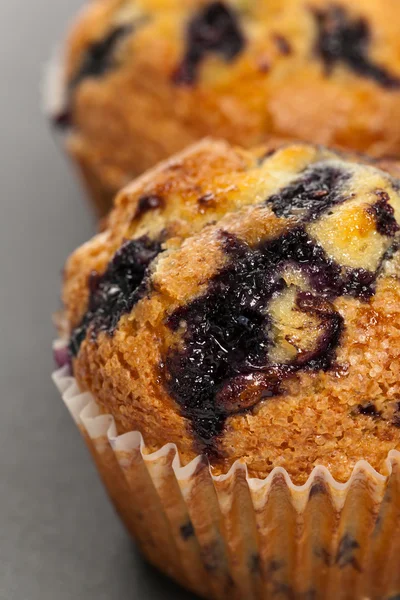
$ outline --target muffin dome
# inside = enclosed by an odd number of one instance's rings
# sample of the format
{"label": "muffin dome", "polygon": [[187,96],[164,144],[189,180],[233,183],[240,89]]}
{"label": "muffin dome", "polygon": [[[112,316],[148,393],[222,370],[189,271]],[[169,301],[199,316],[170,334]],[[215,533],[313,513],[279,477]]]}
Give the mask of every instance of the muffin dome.
{"label": "muffin dome", "polygon": [[[251,151],[233,148],[224,142],[205,140],[142,176],[119,194],[102,232],[75,252],[66,264],[63,296],[73,369],[81,389],[90,391],[103,410],[114,415],[119,433],[139,430],[152,451],[169,442],[176,443],[184,462],[204,452],[216,473],[225,472],[236,459],[245,460],[252,475],[264,477],[276,466],[285,467],[296,483],[303,483],[315,464],[326,464],[337,479],[345,481],[357,461],[363,458],[383,472],[388,450],[400,447],[400,296],[399,265],[400,181],[374,164],[304,143]],[[388,162],[383,166],[395,172]]]}
{"label": "muffin dome", "polygon": [[397,0],[275,0],[252,2],[244,0],[211,1],[207,0],[97,0],[88,3],[71,31],[57,77],[61,86],[51,110],[54,123],[65,131],[67,148],[79,165],[101,212],[108,208],[114,194],[134,176],[209,133],[247,147],[261,143],[269,136],[303,139],[328,145],[336,145],[378,156],[400,153],[400,16]]}

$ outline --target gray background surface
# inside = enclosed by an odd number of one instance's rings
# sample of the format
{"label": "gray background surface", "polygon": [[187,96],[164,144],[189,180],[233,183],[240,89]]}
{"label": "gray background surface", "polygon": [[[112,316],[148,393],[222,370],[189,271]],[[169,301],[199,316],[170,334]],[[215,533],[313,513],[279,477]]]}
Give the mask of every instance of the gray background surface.
{"label": "gray background surface", "polygon": [[89,209],[68,165],[51,136],[41,113],[40,85],[45,63],[68,22],[83,0],[0,0],[0,140],[1,148],[0,171],[0,335],[0,598],[6,600],[172,599],[179,600],[189,597],[142,562],[115,515],[99,482],[85,447],[49,379],[53,365],[50,347],[54,332],[50,321],[51,314],[59,305],[60,272],[66,255],[95,231]]}

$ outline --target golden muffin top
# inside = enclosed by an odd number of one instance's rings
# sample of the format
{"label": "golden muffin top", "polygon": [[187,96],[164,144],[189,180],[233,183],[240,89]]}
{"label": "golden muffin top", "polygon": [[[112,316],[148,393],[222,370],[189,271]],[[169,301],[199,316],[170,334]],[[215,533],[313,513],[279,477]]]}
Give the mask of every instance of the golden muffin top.
{"label": "golden muffin top", "polygon": [[[103,231],[71,256],[65,268],[64,301],[74,373],[82,389],[90,390],[104,410],[113,413],[120,432],[139,429],[152,449],[172,440],[187,460],[204,451],[215,469],[223,472],[237,457],[246,461],[251,472],[265,476],[275,465],[285,466],[295,480],[302,481],[316,463],[328,464],[339,479],[346,478],[357,460],[364,457],[380,469],[388,451],[400,444],[399,366],[400,342],[399,265],[400,181],[364,158],[347,156],[314,145],[297,144],[246,151],[218,141],[206,140],[142,176],[119,194]],[[383,165],[395,173],[395,164]]]}

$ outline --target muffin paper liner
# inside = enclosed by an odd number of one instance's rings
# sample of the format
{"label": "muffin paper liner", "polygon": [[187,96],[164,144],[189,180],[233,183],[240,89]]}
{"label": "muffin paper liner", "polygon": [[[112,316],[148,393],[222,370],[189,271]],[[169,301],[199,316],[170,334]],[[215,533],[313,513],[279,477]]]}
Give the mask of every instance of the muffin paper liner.
{"label": "muffin paper liner", "polygon": [[277,467],[263,480],[249,477],[245,463],[237,461],[225,475],[213,476],[205,456],[198,456],[185,466],[181,465],[177,447],[170,442],[152,454],[148,451],[140,432],[132,432],[118,436],[113,416],[102,414],[91,393],[81,393],[68,365],[53,373],[53,379],[84,438],[111,499],[127,528],[137,541],[146,558],[165,573],[193,592],[208,599],[289,599],[314,600],[325,599],[400,600],[400,452],[394,450],[389,453],[386,463],[387,475],[378,474],[367,461],[358,461],[347,483],[337,483],[326,467],[316,466],[303,486],[295,486],[284,468]]}

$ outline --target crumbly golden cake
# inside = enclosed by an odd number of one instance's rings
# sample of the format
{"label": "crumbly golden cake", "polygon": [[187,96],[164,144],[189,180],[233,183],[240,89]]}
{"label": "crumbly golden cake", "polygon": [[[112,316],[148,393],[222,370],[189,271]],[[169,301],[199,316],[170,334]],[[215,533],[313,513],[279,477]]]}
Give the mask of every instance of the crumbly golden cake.
{"label": "crumbly golden cake", "polygon": [[54,123],[64,130],[67,149],[78,164],[102,214],[109,208],[114,193],[138,174],[205,135],[213,135],[247,147],[261,143],[271,135],[345,147],[377,156],[400,153],[400,13],[397,0],[228,0],[224,2],[205,0],[92,0],[80,15],[69,36],[60,70],[62,96],[51,111]]}
{"label": "crumbly golden cake", "polygon": [[399,263],[400,181],[372,163],[304,143],[251,151],[230,147],[227,142],[206,140],[143,175],[119,194],[103,231],[75,252],[66,263],[63,297],[74,373],[82,389],[90,391],[104,411],[114,415],[119,433],[139,429],[151,451],[169,442],[176,443],[184,462],[204,451],[216,473],[225,472],[236,459],[245,460],[253,476],[265,477],[275,465],[285,467],[296,483],[303,483],[315,464],[325,464],[338,480],[345,481],[357,461],[364,458],[382,472],[388,451],[400,447],[400,304]]}

